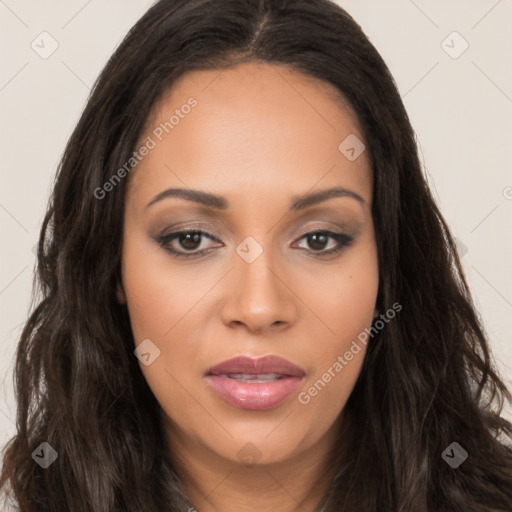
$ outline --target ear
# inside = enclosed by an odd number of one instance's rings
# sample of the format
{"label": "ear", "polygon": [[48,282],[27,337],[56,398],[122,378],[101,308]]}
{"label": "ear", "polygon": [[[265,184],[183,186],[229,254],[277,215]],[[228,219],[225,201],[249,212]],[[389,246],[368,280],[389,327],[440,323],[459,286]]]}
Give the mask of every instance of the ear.
{"label": "ear", "polygon": [[121,283],[118,282],[117,284],[116,291],[116,295],[117,299],[120,304],[126,304],[126,298],[124,290]]}

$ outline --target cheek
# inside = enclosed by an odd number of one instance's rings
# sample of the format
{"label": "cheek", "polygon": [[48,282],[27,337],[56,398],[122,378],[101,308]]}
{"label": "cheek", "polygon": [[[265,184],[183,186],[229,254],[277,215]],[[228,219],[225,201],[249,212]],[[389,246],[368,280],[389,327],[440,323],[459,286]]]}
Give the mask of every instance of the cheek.
{"label": "cheek", "polygon": [[182,272],[173,265],[169,257],[163,250],[154,247],[146,241],[142,241],[135,237],[127,239],[123,251],[123,283],[135,342],[139,343],[142,339],[149,338],[159,344],[172,329],[175,323],[185,315],[199,297],[198,293],[204,287],[193,282],[195,275],[189,272]]}
{"label": "cheek", "polygon": [[310,324],[309,329],[323,330],[325,342],[322,347],[319,357],[324,359],[326,354],[332,355],[334,351],[344,351],[346,346],[363,330],[371,324],[374,313],[379,281],[378,262],[374,238],[366,235],[363,239],[334,264],[320,267],[313,272],[304,272],[304,277],[300,278],[301,288],[299,293],[318,319],[317,326]]}
{"label": "cheek", "polygon": [[[140,368],[150,388],[163,409],[170,414],[186,415],[191,406],[190,397],[185,390],[191,388],[195,374],[190,371],[199,348],[190,341],[197,326],[197,312],[194,306],[204,294],[205,282],[191,283],[198,275],[175,267],[171,262],[168,255],[160,249],[156,250],[146,242],[127,237],[123,253],[123,281],[133,336],[137,347],[145,340],[150,339],[151,362],[147,365],[141,363]],[[196,415],[201,415],[201,410],[195,410]]]}
{"label": "cheek", "polygon": [[377,254],[372,240],[352,252],[339,266],[329,268],[330,279],[316,275],[319,287],[311,288],[307,296],[307,302],[319,320],[309,324],[308,340],[316,340],[312,346],[310,364],[312,370],[300,391],[298,401],[323,423],[327,426],[343,408],[350,395],[362,367],[374,314],[379,280]]}

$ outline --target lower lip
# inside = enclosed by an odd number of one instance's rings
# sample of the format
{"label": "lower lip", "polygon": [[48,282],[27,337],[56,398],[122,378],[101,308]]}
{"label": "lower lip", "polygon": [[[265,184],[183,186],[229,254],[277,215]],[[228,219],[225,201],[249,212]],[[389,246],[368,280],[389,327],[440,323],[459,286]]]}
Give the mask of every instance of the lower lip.
{"label": "lower lip", "polygon": [[304,378],[298,377],[287,377],[266,383],[252,383],[242,382],[223,376],[208,375],[206,378],[215,393],[227,402],[236,407],[242,409],[258,411],[267,410],[275,408],[285,401],[299,386]]}

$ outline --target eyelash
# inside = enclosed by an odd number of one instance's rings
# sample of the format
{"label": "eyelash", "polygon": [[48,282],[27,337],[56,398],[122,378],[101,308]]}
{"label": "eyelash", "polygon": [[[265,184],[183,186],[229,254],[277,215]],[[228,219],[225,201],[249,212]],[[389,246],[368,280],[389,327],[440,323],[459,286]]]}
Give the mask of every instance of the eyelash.
{"label": "eyelash", "polygon": [[[159,236],[154,238],[157,243],[176,258],[191,258],[200,256],[212,250],[212,248],[194,252],[185,252],[172,249],[169,245],[170,243],[181,235],[191,233],[200,234],[217,242],[217,238],[204,231],[197,229],[190,230],[182,230]],[[346,247],[350,246],[354,241],[354,237],[348,235],[327,230],[315,230],[304,234],[299,239],[299,240],[315,234],[327,235],[338,242],[338,247],[330,250],[321,252],[317,251],[311,251],[316,255],[320,256],[320,257],[337,253]]]}

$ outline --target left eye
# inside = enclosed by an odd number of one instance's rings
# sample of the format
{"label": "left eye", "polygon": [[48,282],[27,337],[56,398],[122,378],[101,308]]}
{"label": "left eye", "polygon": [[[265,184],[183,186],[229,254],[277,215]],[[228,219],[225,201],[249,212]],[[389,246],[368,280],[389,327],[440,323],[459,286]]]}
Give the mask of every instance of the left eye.
{"label": "left eye", "polygon": [[[201,245],[202,238],[208,238],[218,242],[217,238],[201,230],[190,230],[188,231],[179,231],[157,237],[155,239],[159,245],[176,257],[192,257],[199,256],[212,250],[212,247],[198,250]],[[311,249],[311,252],[321,256],[338,252],[345,247],[351,245],[355,238],[345,234],[322,230],[305,233],[299,240],[305,239]],[[329,239],[335,240],[335,247],[325,251]],[[178,239],[178,243],[184,250],[177,249],[171,243]]]}
{"label": "left eye", "polygon": [[[353,238],[341,233],[337,233],[329,231],[315,231],[304,234],[299,240],[305,239],[314,252],[322,251],[320,255],[331,254],[339,251],[344,247],[349,245],[353,242]],[[336,243],[333,248],[326,250],[325,249],[329,239],[334,239]]]}

